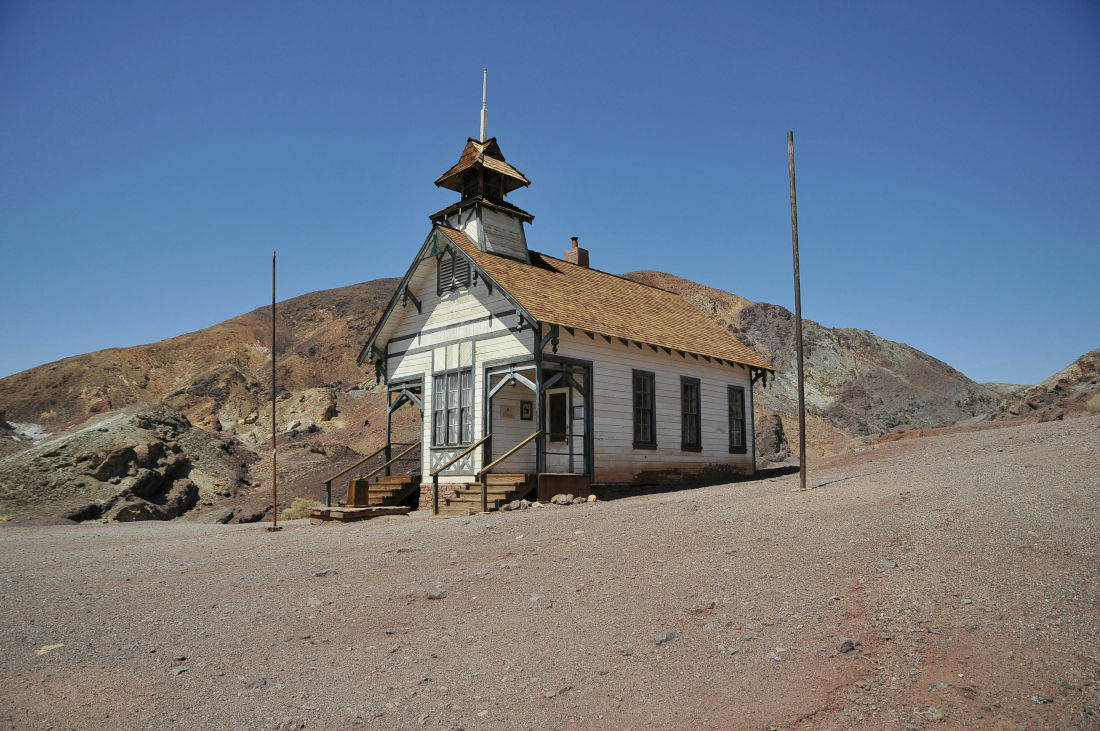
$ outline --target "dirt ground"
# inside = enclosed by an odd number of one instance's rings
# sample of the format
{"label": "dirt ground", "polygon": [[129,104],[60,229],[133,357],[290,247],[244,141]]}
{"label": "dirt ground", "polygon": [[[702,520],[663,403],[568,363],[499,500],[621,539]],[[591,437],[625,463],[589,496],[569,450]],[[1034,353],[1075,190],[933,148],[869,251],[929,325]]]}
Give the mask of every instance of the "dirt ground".
{"label": "dirt ground", "polygon": [[0,528],[0,722],[13,728],[458,728],[922,728],[1100,728],[1100,416],[1073,420],[897,441],[860,454],[814,462],[808,491],[797,492],[798,474],[564,507],[449,519],[413,515],[331,527],[292,523],[276,534],[255,525],[222,526],[179,522]]}

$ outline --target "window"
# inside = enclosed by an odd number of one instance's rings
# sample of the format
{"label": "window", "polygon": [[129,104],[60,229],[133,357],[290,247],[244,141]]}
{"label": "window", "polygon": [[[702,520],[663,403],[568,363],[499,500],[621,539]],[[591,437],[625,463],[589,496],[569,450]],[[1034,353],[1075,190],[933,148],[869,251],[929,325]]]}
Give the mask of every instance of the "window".
{"label": "window", "polygon": [[433,444],[437,446],[464,444],[472,442],[473,424],[473,375],[470,369],[434,375],[432,400],[433,404]]}
{"label": "window", "polygon": [[633,375],[634,448],[641,448],[652,449],[656,448],[655,415],[655,392],[654,385],[655,377],[654,373],[634,370]]}
{"label": "window", "polygon": [[745,406],[745,389],[737,386],[728,386],[729,430],[729,452],[734,453],[741,453],[746,452]]}
{"label": "window", "polygon": [[469,286],[470,280],[470,262],[463,256],[459,256],[453,249],[449,248],[437,257],[437,293],[442,294],[443,292]]}
{"label": "window", "polygon": [[681,377],[681,397],[682,449],[690,451],[701,451],[700,382],[698,378]]}
{"label": "window", "polygon": [[549,434],[549,442],[562,442],[566,440],[567,414],[568,408],[567,395],[564,391],[549,394],[548,400]]}

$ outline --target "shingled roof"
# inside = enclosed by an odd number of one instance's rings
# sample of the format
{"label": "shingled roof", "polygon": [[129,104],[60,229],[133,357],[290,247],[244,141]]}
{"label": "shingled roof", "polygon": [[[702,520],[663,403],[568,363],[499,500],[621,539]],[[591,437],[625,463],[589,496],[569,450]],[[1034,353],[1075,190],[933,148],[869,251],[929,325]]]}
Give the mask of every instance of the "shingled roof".
{"label": "shingled roof", "polygon": [[503,181],[503,192],[508,193],[520,187],[530,185],[530,180],[517,169],[506,161],[495,138],[482,142],[473,138],[469,138],[458,162],[436,180],[435,185],[462,192],[464,174],[479,165],[500,174]]}
{"label": "shingled roof", "polygon": [[483,252],[461,231],[440,225],[439,229],[481,269],[515,299],[539,322],[587,331],[592,333],[728,361],[773,371],[774,367],[718,324],[700,312],[675,293],[531,251],[529,264]]}

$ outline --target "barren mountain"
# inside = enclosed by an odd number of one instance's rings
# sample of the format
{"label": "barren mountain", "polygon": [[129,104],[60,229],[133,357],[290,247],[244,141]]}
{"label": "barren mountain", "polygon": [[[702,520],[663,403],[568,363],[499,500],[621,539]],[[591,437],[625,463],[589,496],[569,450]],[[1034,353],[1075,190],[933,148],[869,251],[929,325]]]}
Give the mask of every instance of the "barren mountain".
{"label": "barren mountain", "polygon": [[[250,485],[259,506],[269,485],[272,424],[270,405],[270,313],[266,306],[206,329],[147,345],[94,352],[43,365],[0,380],[1,455],[30,446],[48,434],[81,424],[94,415],[141,403],[168,405],[197,428],[216,433],[252,453],[241,491],[227,508],[244,513]],[[277,305],[278,408],[280,496],[321,495],[321,480],[383,444],[384,396],[370,371],[355,365],[355,357],[397,284],[397,279],[382,279],[346,287],[316,292]],[[808,440],[820,452],[837,450],[844,442],[896,429],[938,426],[984,415],[998,407],[1001,397],[926,354],[865,331],[829,329],[807,320],[804,326],[807,350]],[[628,276],[678,293],[777,365],[778,374],[754,394],[759,413],[780,413],[788,432],[794,432],[793,320],[789,311],[658,272],[636,272]],[[407,406],[395,415],[395,441],[413,441],[418,413]]]}
{"label": "barren mountain", "polygon": [[1035,386],[1023,386],[1007,394],[1005,401],[999,409],[990,416],[992,420],[1014,419],[1022,417],[1040,421],[1059,419],[1065,416],[1076,416],[1100,413],[1100,348],[1085,354],[1068,366]]}
{"label": "barren mountain", "polygon": [[[985,415],[998,407],[1001,395],[973,381],[945,363],[907,345],[886,340],[866,330],[827,328],[811,320],[802,320],[806,365],[807,439],[816,444],[881,434],[889,431],[942,426]],[[780,306],[755,302],[661,272],[641,271],[625,275],[635,280],[676,292],[771,361],[778,371],[766,387],[754,390],[755,405],[781,414],[788,434],[797,439],[797,387],[793,313]]]}

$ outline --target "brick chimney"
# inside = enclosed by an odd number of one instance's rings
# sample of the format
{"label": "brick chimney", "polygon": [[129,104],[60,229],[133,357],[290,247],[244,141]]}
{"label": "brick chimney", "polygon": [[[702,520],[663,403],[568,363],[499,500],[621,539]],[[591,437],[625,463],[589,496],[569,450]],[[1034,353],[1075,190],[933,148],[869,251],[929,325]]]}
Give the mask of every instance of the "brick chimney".
{"label": "brick chimney", "polygon": [[571,248],[567,249],[563,257],[565,261],[587,268],[589,268],[589,250],[579,247],[578,242],[578,237],[571,237]]}

